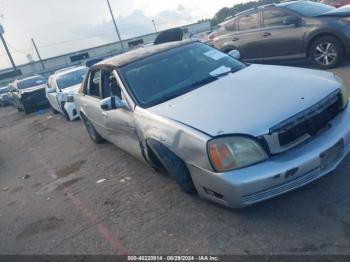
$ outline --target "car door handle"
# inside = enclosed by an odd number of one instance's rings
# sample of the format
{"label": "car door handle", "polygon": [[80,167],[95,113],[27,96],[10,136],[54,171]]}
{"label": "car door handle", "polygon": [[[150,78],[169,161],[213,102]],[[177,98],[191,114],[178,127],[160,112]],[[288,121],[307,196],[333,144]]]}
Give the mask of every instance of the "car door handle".
{"label": "car door handle", "polygon": [[262,37],[266,37],[271,36],[271,33],[267,32],[266,32],[262,34]]}
{"label": "car door handle", "polygon": [[85,103],[82,104],[84,105],[82,106],[87,107],[87,104]]}
{"label": "car door handle", "polygon": [[107,118],[108,116],[107,112],[103,112],[101,113],[103,117]]}
{"label": "car door handle", "polygon": [[231,39],[233,40],[231,41],[235,41],[234,42],[239,40],[239,38],[238,37],[235,37]]}

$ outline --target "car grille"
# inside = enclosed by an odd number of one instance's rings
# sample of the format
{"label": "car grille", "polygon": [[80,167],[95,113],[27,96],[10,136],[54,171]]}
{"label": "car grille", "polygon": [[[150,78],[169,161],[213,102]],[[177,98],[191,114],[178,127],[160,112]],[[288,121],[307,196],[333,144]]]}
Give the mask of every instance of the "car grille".
{"label": "car grille", "polygon": [[328,126],[330,121],[336,117],[340,113],[342,106],[342,101],[341,94],[340,90],[337,90],[319,102],[315,105],[296,115],[290,118],[271,128],[270,131],[271,134],[277,134],[280,146],[285,146],[291,144],[306,135],[314,136],[318,134],[318,132]]}

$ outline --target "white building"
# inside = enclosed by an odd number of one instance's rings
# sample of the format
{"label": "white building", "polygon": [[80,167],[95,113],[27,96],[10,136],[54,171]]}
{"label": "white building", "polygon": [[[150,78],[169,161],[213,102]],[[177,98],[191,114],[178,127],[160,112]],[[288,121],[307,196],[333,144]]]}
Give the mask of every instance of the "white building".
{"label": "white building", "polygon": [[[35,61],[25,64],[17,66],[18,72],[18,77],[22,78],[36,74],[40,74],[47,77],[55,71],[67,67],[76,65],[89,64],[118,54],[122,52],[121,42],[116,42],[108,44],[74,52],[42,60],[43,64],[39,61]],[[154,33],[152,34],[145,35],[138,37],[127,39],[122,41],[125,48],[130,49],[134,48],[139,45],[153,42],[158,34]],[[186,36],[211,30],[210,22],[202,22],[183,26],[182,28]],[[0,71],[0,85],[5,85],[15,80],[16,77],[13,68],[8,68]]]}

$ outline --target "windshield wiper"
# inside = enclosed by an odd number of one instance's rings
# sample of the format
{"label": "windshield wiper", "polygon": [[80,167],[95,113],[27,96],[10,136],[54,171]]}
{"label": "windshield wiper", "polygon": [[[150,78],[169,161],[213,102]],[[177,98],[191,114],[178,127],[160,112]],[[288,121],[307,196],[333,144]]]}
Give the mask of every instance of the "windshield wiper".
{"label": "windshield wiper", "polygon": [[231,69],[231,70],[215,75],[211,75],[206,78],[203,79],[192,84],[191,87],[192,88],[196,88],[210,83],[215,81],[219,79],[219,78],[234,72],[239,71],[236,69]]}

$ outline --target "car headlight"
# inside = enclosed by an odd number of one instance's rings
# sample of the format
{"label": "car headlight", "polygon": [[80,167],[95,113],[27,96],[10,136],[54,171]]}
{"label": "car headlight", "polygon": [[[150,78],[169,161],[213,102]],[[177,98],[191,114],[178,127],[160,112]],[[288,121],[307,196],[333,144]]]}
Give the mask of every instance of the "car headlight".
{"label": "car headlight", "polygon": [[342,108],[345,108],[348,104],[349,95],[349,91],[343,80],[338,76],[335,73],[334,75],[335,79],[341,84],[342,102]]}
{"label": "car headlight", "polygon": [[74,95],[68,95],[67,98],[67,102],[74,102]]}
{"label": "car headlight", "polygon": [[266,160],[268,156],[261,146],[257,142],[252,139],[247,137],[237,136],[230,137],[224,137],[211,140],[208,144],[208,151],[210,160],[213,166],[217,172],[221,172],[240,168],[254,164]]}

